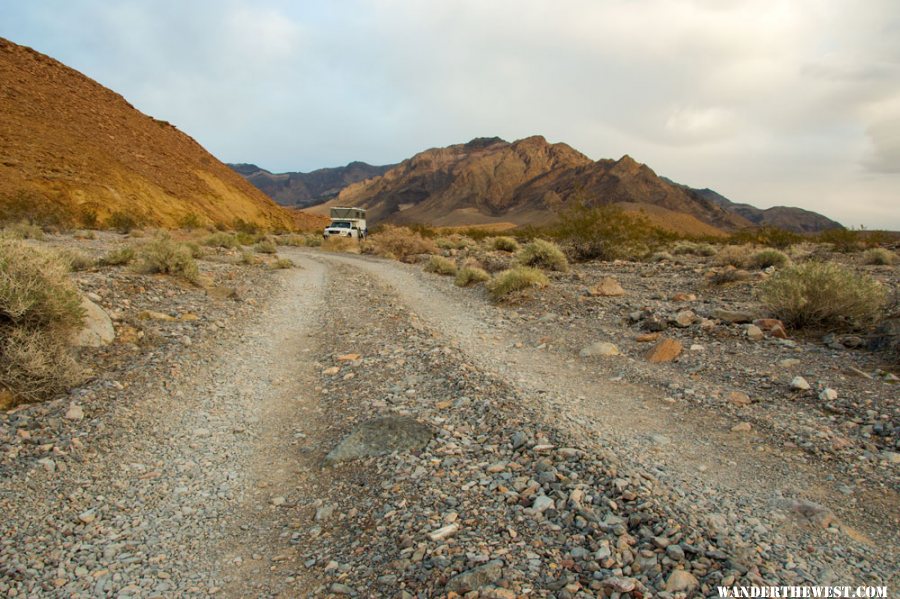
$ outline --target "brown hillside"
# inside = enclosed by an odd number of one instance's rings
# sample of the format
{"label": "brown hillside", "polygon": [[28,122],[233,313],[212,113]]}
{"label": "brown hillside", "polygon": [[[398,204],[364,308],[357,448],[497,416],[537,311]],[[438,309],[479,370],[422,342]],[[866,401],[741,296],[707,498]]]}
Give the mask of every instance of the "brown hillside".
{"label": "brown hillside", "polygon": [[274,228],[293,228],[298,225],[319,226],[319,219],[284,210],[201,147],[197,142],[168,123],[148,117],[131,106],[124,98],[80,73],[43,54],[0,38],[0,216],[7,218],[31,217],[39,220],[86,225],[103,224],[114,213],[128,214],[143,224],[171,227],[190,220],[230,225],[239,219]]}
{"label": "brown hillside", "polygon": [[652,220],[664,223],[667,228],[693,234],[715,234],[752,225],[747,219],[689,190],[660,178],[648,167],[626,156],[619,160],[593,161],[564,143],[549,144],[543,137],[535,136],[511,143],[495,138],[476,139],[472,142],[421,152],[378,177],[347,186],[335,200],[312,210],[323,214],[330,205],[352,205],[368,208],[372,220],[402,223],[421,222],[444,226],[507,222],[519,224],[546,224],[554,219],[558,210],[571,201],[582,201],[590,205],[622,204],[626,210],[641,206]]}

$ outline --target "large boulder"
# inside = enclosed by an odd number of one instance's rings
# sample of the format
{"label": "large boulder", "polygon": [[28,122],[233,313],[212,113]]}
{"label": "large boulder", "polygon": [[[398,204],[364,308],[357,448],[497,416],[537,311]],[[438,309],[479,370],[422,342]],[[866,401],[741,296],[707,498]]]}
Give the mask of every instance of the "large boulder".
{"label": "large boulder", "polygon": [[86,297],[82,297],[81,306],[85,314],[82,329],[75,334],[72,340],[73,345],[84,347],[98,347],[110,344],[115,339],[116,335],[112,321],[106,312],[99,306]]}
{"label": "large boulder", "polygon": [[431,427],[409,416],[392,415],[374,419],[361,424],[337,445],[325,458],[325,465],[333,465],[341,462],[364,457],[372,457],[384,455],[397,451],[417,451],[423,449],[434,436],[434,431]]}

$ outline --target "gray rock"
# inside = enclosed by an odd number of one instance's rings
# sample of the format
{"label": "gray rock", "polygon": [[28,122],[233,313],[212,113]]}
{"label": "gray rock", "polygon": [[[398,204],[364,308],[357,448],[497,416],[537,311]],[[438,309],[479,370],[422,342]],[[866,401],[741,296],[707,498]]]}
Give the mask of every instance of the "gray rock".
{"label": "gray rock", "polygon": [[534,501],[532,507],[534,511],[542,513],[555,505],[553,500],[545,495],[539,495]]}
{"label": "gray rock", "polygon": [[99,306],[86,297],[81,297],[81,307],[84,312],[83,327],[73,336],[72,343],[77,346],[88,347],[98,347],[107,345],[113,341],[116,335],[112,321],[106,312]]}
{"label": "gray rock", "polygon": [[500,560],[492,560],[482,565],[462,573],[450,579],[445,588],[445,592],[454,592],[462,594],[478,590],[499,580],[502,575],[503,562]]}
{"label": "gray rock", "polygon": [[809,383],[806,380],[806,379],[800,376],[795,376],[792,380],[790,385],[792,389],[797,390],[808,390],[811,388]]}
{"label": "gray rock", "polygon": [[746,311],[736,311],[721,309],[714,309],[711,315],[714,318],[719,320],[736,324],[743,323],[750,323],[757,317],[753,313]]}
{"label": "gray rock", "polygon": [[388,454],[397,451],[415,451],[423,449],[434,436],[434,432],[431,427],[408,416],[386,416],[365,422],[343,439],[325,458],[325,465],[331,465],[363,457],[374,457]]}

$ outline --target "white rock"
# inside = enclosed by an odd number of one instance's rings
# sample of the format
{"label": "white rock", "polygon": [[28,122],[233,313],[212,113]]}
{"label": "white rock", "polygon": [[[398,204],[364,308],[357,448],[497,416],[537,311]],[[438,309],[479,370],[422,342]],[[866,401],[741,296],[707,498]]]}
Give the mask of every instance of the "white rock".
{"label": "white rock", "polygon": [[82,329],[73,337],[72,342],[75,346],[90,347],[98,347],[107,345],[115,339],[115,330],[111,319],[103,309],[86,297],[81,297],[81,307],[84,311],[84,319]]}
{"label": "white rock", "polygon": [[601,356],[610,356],[621,355],[618,349],[613,343],[601,341],[600,342],[596,342],[582,349],[580,352],[580,357]]}
{"label": "white rock", "polygon": [[811,387],[809,383],[801,376],[795,376],[791,382],[791,388],[795,390],[809,390]]}
{"label": "white rock", "polygon": [[826,388],[821,391],[819,395],[819,398],[824,401],[830,401],[835,400],[839,397],[837,391],[831,388]]}
{"label": "white rock", "polygon": [[449,538],[457,533],[459,529],[459,525],[456,523],[452,523],[428,534],[428,538],[432,541],[437,541]]}
{"label": "white rock", "polygon": [[552,508],[555,505],[553,500],[545,495],[540,495],[533,501],[532,509],[537,512],[542,513],[548,509]]}
{"label": "white rock", "polygon": [[84,417],[84,413],[83,409],[80,405],[76,404],[71,404],[65,414],[65,418],[69,420],[78,421],[82,420]]}

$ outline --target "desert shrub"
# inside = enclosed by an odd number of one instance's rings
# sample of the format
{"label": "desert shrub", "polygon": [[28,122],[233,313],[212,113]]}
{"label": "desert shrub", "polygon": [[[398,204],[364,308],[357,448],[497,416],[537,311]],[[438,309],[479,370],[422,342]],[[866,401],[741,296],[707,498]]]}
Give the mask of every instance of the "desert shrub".
{"label": "desert shrub", "polygon": [[675,258],[668,252],[660,251],[652,254],[649,260],[652,262],[672,262]]}
{"label": "desert shrub", "polygon": [[550,232],[553,238],[565,247],[568,255],[575,261],[598,259],[608,260],[641,258],[675,238],[673,234],[654,226],[643,215],[627,213],[614,206],[587,207],[584,202],[573,200],[560,214],[559,222]]}
{"label": "desert shrub", "polygon": [[379,232],[369,236],[367,246],[376,254],[396,259],[402,261],[408,261],[413,255],[438,253],[438,249],[433,240],[423,237],[422,233],[406,227],[400,227],[385,225]]}
{"label": "desert shrub", "polygon": [[752,276],[748,271],[741,269],[737,269],[731,266],[714,273],[708,278],[711,285],[724,285],[729,283],[740,282],[749,280]]}
{"label": "desert shrub", "polygon": [[336,252],[359,253],[361,252],[361,246],[359,240],[349,237],[343,237],[333,236],[323,240],[321,247],[323,250]]}
{"label": "desert shrub", "polygon": [[124,247],[118,248],[109,252],[98,260],[98,264],[102,266],[120,266],[130,264],[135,258],[135,252],[134,247],[126,246]]}
{"label": "desert shrub", "polygon": [[18,240],[0,240],[0,390],[4,389],[12,394],[16,401],[32,401],[45,398],[77,382],[80,371],[70,353],[67,344],[70,337],[81,325],[84,316],[78,293],[68,278],[68,263],[56,253],[28,246]]}
{"label": "desert shrub", "polygon": [[555,243],[540,239],[535,239],[522,247],[516,256],[516,260],[520,265],[564,272],[568,271],[568,261],[564,253]]}
{"label": "desert shrub", "polygon": [[96,240],[96,233],[91,230],[77,230],[72,235],[73,239],[86,240]]}
{"label": "desert shrub", "polygon": [[270,239],[263,239],[257,243],[254,248],[256,252],[271,255],[276,254],[277,248],[275,242]]}
{"label": "desert shrub", "polygon": [[289,269],[294,267],[295,265],[293,261],[287,258],[279,258],[270,264],[270,268],[275,269]]}
{"label": "desert shrub", "polygon": [[511,293],[531,288],[543,288],[549,285],[549,280],[543,272],[535,268],[524,266],[519,266],[497,274],[486,284],[491,296],[495,300],[500,300]]}
{"label": "desert shrub", "polygon": [[139,272],[146,274],[160,273],[178,277],[196,284],[199,278],[199,271],[195,260],[192,255],[190,248],[184,244],[173,241],[168,235],[160,234],[154,240],[139,247],[135,269]]}
{"label": "desert shrub", "polygon": [[242,231],[235,232],[235,237],[239,245],[247,246],[251,246],[265,238],[264,234],[256,232]]}
{"label": "desert shrub", "polygon": [[863,248],[864,241],[860,232],[852,229],[829,229],[818,234],[817,238],[818,242],[831,244],[834,250],[843,253],[848,253],[858,251]]}
{"label": "desert shrub", "polygon": [[518,251],[519,247],[519,243],[515,238],[508,236],[491,237],[487,239],[488,247],[493,250],[497,251],[512,252]]}
{"label": "desert shrub", "polygon": [[750,246],[727,245],[720,249],[716,254],[713,261],[717,264],[722,265],[729,265],[738,268],[743,268],[749,265],[750,251]]}
{"label": "desert shrub", "polygon": [[68,264],[70,271],[75,272],[83,271],[95,267],[97,264],[97,260],[91,256],[79,251],[72,249],[61,250],[60,254],[61,258]]}
{"label": "desert shrub", "polygon": [[240,247],[240,243],[236,236],[232,234],[224,232],[216,232],[206,237],[202,242],[205,246],[216,247],[231,249]]}
{"label": "desert shrub", "polygon": [[126,212],[117,211],[110,214],[105,223],[106,228],[115,230],[123,234],[128,234],[134,229],[138,228],[140,224],[134,216]]}
{"label": "desert shrub", "polygon": [[785,249],[791,246],[802,242],[805,238],[797,233],[779,228],[775,227],[763,227],[759,228],[746,229],[733,233],[729,240],[732,245],[745,245],[752,244],[771,247],[781,249]]}
{"label": "desert shrub", "polygon": [[514,261],[511,255],[505,252],[492,252],[477,256],[479,261],[486,271],[490,273],[494,273],[506,270],[512,267]]}
{"label": "desert shrub", "polygon": [[191,241],[187,241],[182,244],[188,248],[193,258],[198,259],[203,258],[206,254],[206,250],[197,243]]}
{"label": "desert shrub", "polygon": [[322,236],[315,234],[307,234],[303,236],[303,245],[306,247],[321,247],[323,243],[323,239]]}
{"label": "desert shrub", "polygon": [[203,226],[203,222],[200,216],[195,213],[191,212],[182,216],[179,220],[179,225],[182,229],[186,229],[191,230],[199,228]]}
{"label": "desert shrub", "polygon": [[706,256],[706,257],[715,255],[717,251],[715,247],[708,243],[700,243],[689,241],[681,241],[674,244],[671,249],[671,253],[674,255],[689,255]]}
{"label": "desert shrub", "polygon": [[865,251],[862,258],[864,264],[869,265],[893,265],[896,261],[896,254],[888,249],[882,248],[872,248]]}
{"label": "desert shrub", "polygon": [[[232,229],[240,233],[251,235],[256,235],[261,230],[257,223],[250,221],[246,221],[240,218],[233,220]],[[244,245],[250,245],[249,243]]]}
{"label": "desert shrub", "polygon": [[434,240],[438,248],[446,250],[455,249],[462,249],[475,246],[475,242],[471,239],[462,235],[454,233],[448,236],[439,237]]}
{"label": "desert shrub", "polygon": [[424,271],[448,276],[456,275],[457,269],[455,262],[442,256],[432,255],[424,266]]}
{"label": "desert shrub", "polygon": [[291,234],[289,235],[280,235],[275,238],[276,244],[280,246],[299,247],[306,246],[304,236],[295,234]]}
{"label": "desert shrub", "polygon": [[789,257],[784,253],[778,250],[772,249],[764,249],[754,254],[748,263],[755,268],[762,269],[773,267],[782,268],[790,262]]}
{"label": "desert shrub", "polygon": [[461,269],[457,272],[454,283],[458,286],[462,287],[466,287],[477,283],[486,281],[490,279],[490,275],[483,269],[476,267],[469,266]]}
{"label": "desert shrub", "polygon": [[253,266],[259,264],[262,260],[252,252],[247,250],[243,250],[238,261],[239,264],[247,266]]}
{"label": "desert shrub", "polygon": [[0,237],[11,239],[24,239],[43,240],[44,236],[44,232],[41,227],[26,221],[20,221],[20,222],[8,225],[0,232]]}
{"label": "desert shrub", "polygon": [[762,303],[777,317],[787,324],[798,327],[818,326],[847,327],[859,327],[871,324],[878,319],[886,303],[887,293],[884,287],[873,278],[859,274],[838,264],[822,262],[810,262],[781,270],[762,284],[759,294]]}

